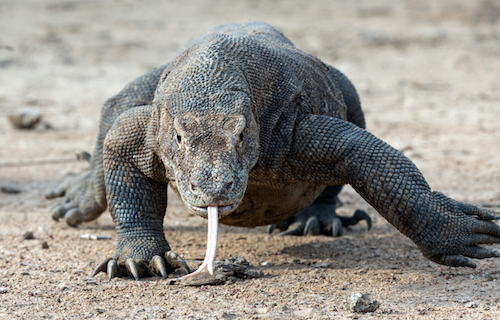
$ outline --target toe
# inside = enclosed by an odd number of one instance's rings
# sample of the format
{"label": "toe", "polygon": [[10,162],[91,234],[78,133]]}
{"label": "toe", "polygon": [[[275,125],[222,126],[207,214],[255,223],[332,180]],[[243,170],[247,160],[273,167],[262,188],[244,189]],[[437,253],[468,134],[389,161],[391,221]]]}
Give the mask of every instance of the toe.
{"label": "toe", "polygon": [[93,277],[97,274],[101,272],[106,272],[108,263],[111,259],[112,258],[107,258],[107,259],[100,263],[94,270],[91,276],[92,277]]}
{"label": "toe", "polygon": [[473,263],[468,259],[463,256],[459,255],[445,255],[438,257],[438,259],[430,259],[438,263],[454,267],[461,267],[463,266],[472,268],[476,268],[476,264]]}
{"label": "toe", "polygon": [[59,189],[59,188],[57,189],[48,191],[45,195],[45,198],[48,199],[53,199],[55,198],[64,196],[66,191],[65,189]]}
{"label": "toe", "polygon": [[107,272],[110,280],[113,278],[118,276],[119,272],[119,268],[117,263],[116,260],[110,259],[107,265]]}
{"label": "toe", "polygon": [[353,216],[353,218],[357,220],[358,222],[364,220],[366,221],[368,228],[369,231],[372,227],[372,221],[368,213],[362,210],[358,209],[359,210],[356,210]]}
{"label": "toe", "polygon": [[500,226],[499,226],[493,222],[489,221],[475,220],[473,224],[473,231],[478,233],[482,233],[492,235],[499,237],[500,237]]}
{"label": "toe", "polygon": [[83,220],[83,218],[81,212],[79,208],[73,208],[66,212],[66,213],[64,216],[64,218],[66,222],[69,226],[74,227],[78,226]]}
{"label": "toe", "polygon": [[189,274],[191,271],[187,264],[176,252],[172,251],[169,251],[165,253],[165,258],[167,262],[174,270],[178,268],[181,268]]}
{"label": "toe", "polygon": [[309,217],[306,223],[303,234],[305,235],[303,236],[312,235],[318,235],[320,232],[320,226],[319,219],[315,216],[311,216],[313,217]]}
{"label": "toe", "polygon": [[482,220],[488,220],[490,221],[496,219],[500,219],[500,216],[495,216],[494,212],[487,209],[477,207],[473,205],[469,204],[460,203],[460,208],[465,214],[475,216]]}
{"label": "toe", "polygon": [[276,228],[275,224],[272,224],[267,226],[267,230],[268,234],[272,234],[272,233]]}
{"label": "toe", "polygon": [[58,221],[59,221],[60,218],[63,218],[66,211],[63,205],[59,203],[56,203],[51,210],[51,212],[53,220]]}
{"label": "toe", "polygon": [[500,243],[500,237],[487,234],[472,234],[468,239],[468,243],[469,245],[486,244]]}
{"label": "toe", "polygon": [[139,269],[138,265],[135,260],[128,258],[125,262],[125,267],[129,275],[133,276],[134,279],[138,281],[139,279]]}
{"label": "toe", "polygon": [[332,221],[331,230],[331,236],[333,237],[337,237],[341,235],[342,225],[341,219],[337,218]]}
{"label": "toe", "polygon": [[464,254],[465,255],[471,258],[482,259],[494,257],[496,257],[500,255],[494,251],[479,247],[475,246],[477,247],[469,247],[465,249]]}
{"label": "toe", "polygon": [[287,230],[284,231],[277,234],[278,236],[291,235],[299,235],[303,234],[304,229],[304,225],[302,222],[298,221],[293,223],[292,223]]}
{"label": "toe", "polygon": [[152,258],[150,265],[151,271],[157,274],[161,274],[161,278],[166,279],[167,277],[167,266],[165,260],[161,257],[157,255]]}

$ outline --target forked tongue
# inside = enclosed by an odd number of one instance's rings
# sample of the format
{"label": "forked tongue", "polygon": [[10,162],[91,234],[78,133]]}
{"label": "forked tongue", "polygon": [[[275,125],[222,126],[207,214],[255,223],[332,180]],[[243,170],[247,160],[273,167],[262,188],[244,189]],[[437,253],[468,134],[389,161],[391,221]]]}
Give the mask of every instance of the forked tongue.
{"label": "forked tongue", "polygon": [[210,274],[213,275],[213,270],[217,247],[218,227],[218,206],[210,206],[207,208],[208,214],[208,224],[207,245],[207,249],[205,257],[203,262],[197,270],[187,275],[186,275],[174,280],[179,280],[187,278],[198,274],[207,268]]}

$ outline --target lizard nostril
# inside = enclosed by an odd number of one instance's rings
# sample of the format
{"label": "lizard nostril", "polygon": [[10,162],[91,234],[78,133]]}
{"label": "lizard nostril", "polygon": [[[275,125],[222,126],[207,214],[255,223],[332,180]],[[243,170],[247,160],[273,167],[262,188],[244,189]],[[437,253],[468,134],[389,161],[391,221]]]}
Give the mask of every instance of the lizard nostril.
{"label": "lizard nostril", "polygon": [[190,191],[194,193],[196,193],[198,189],[195,184],[191,182],[190,185]]}
{"label": "lizard nostril", "polygon": [[234,185],[233,181],[231,181],[233,180],[229,181],[226,185],[225,190],[227,194],[229,192],[233,189]]}

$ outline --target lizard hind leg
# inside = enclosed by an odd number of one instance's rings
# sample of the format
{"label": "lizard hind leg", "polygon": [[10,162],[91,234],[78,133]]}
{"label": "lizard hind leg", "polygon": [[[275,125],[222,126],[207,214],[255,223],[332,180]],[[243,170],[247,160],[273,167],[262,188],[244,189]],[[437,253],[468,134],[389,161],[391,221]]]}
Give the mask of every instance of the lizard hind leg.
{"label": "lizard hind leg", "polygon": [[336,209],[338,201],[338,194],[340,193],[342,186],[330,186],[325,189],[311,206],[301,211],[292,217],[272,225],[268,229],[270,234],[275,228],[280,230],[279,236],[288,235],[326,235],[335,237],[342,235],[343,228],[348,226],[355,225],[361,221],[366,220],[369,230],[372,225],[370,216],[363,210],[356,210],[353,216],[349,217],[337,216]]}
{"label": "lizard hind leg", "polygon": [[103,187],[99,191],[94,182],[95,178],[92,170],[78,175],[69,177],[64,181],[55,189],[48,192],[45,196],[48,200],[59,197],[64,197],[61,201],[56,203],[51,209],[52,217],[56,222],[60,219],[64,219],[68,225],[75,227],[83,222],[93,220],[99,217],[106,208],[106,202]]}

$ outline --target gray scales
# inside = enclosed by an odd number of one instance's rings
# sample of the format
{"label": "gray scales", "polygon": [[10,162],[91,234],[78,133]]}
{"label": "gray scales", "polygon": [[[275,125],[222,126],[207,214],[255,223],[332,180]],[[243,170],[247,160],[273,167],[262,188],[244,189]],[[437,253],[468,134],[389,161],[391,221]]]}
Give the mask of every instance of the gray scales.
{"label": "gray scales", "polygon": [[163,231],[163,222],[167,204],[167,188],[171,187],[179,195],[188,209],[206,219],[214,211],[215,225],[209,233],[215,249],[218,223],[247,227],[266,225],[281,229],[283,234],[338,234],[341,227],[370,219],[365,212],[359,210],[350,218],[337,216],[335,212],[338,194],[342,185],[349,184],[388,221],[416,244],[425,257],[442,265],[476,267],[468,258],[486,258],[499,256],[498,252],[482,248],[479,244],[500,243],[500,227],[493,222],[493,212],[451,199],[441,193],[432,191],[415,165],[401,153],[366,131],[364,119],[357,93],[350,81],[339,71],[297,48],[277,30],[264,22],[222,25],[198,39],[172,62],[157,68],[131,82],[120,93],[106,101],[102,110],[99,134],[88,172],[67,179],[55,190],[48,193],[47,198],[64,197],[52,210],[53,219],[63,219],[72,226],[95,219],[108,207],[115,222],[118,238],[115,254],[102,262],[94,272],[106,271],[110,278],[128,273],[137,279],[151,270],[166,276],[173,268],[182,267],[190,272],[183,260],[171,250]]}

